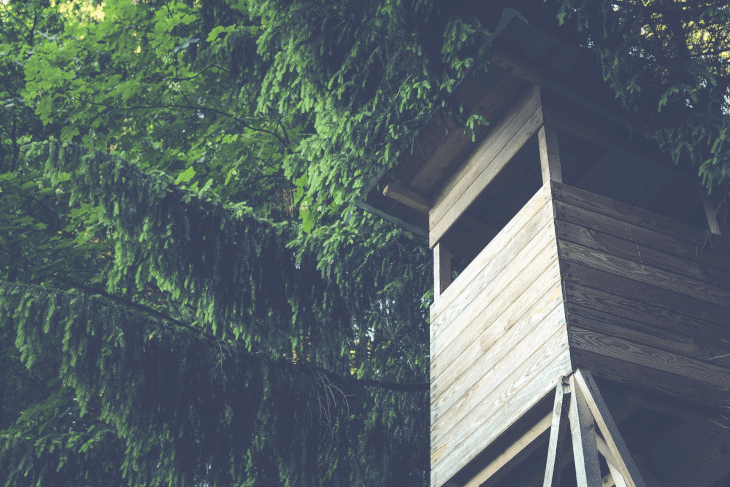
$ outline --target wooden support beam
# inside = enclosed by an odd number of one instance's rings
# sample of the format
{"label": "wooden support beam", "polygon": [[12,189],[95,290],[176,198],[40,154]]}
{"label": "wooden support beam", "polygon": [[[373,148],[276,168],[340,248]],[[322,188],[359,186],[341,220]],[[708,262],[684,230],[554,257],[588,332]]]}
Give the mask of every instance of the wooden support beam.
{"label": "wooden support beam", "polygon": [[538,84],[541,82],[541,78],[522,66],[520,66],[514,62],[499,54],[494,54],[491,60],[491,63],[496,65],[513,74],[533,84]]}
{"label": "wooden support beam", "polygon": [[482,192],[486,187],[527,141],[535,134],[542,124],[542,115],[539,86],[532,86],[527,91],[487,135],[480,145],[475,149],[466,161],[451,177],[433,200],[429,215],[429,241],[432,248]]}
{"label": "wooden support beam", "polygon": [[422,213],[428,213],[430,206],[427,198],[403,186],[392,183],[388,183],[383,190],[383,195],[401,203]]}
{"label": "wooden support beam", "polygon": [[[612,404],[611,414],[615,419],[616,423],[620,423],[637,411],[639,407],[635,401],[634,396],[629,394],[622,397]],[[573,461],[573,455],[571,443],[567,442],[565,445],[561,464],[556,465],[556,470],[561,470]],[[543,472],[538,473],[523,485],[530,486],[537,486],[544,482]],[[606,479],[611,476],[604,477],[604,487],[612,487],[615,483],[609,485],[605,484]],[[568,404],[569,400],[564,400]]]}
{"label": "wooden support beam", "polygon": [[553,414],[549,413],[532,428],[507,448],[476,475],[466,483],[463,487],[488,487],[493,485],[506,475],[510,471],[521,461],[541,445],[544,444],[543,436],[550,430]]}
{"label": "wooden support beam", "polygon": [[438,242],[433,250],[434,256],[434,300],[438,299],[439,297],[451,283],[451,261],[450,250],[448,246],[445,242]]}
{"label": "wooden support beam", "polygon": [[574,381],[586,399],[593,416],[601,431],[612,455],[621,466],[622,473],[626,473],[624,479],[629,487],[646,487],[611,415],[594,381],[590,372],[577,369],[573,375]]}
{"label": "wooden support beam", "polygon": [[728,236],[727,223],[723,220],[718,219],[717,211],[711,197],[707,193],[706,189],[701,183],[697,182],[697,186],[704,208],[708,223],[709,229],[713,234],[717,235]]}
{"label": "wooden support beam", "polygon": [[543,184],[553,181],[562,182],[562,174],[558,146],[558,140],[557,131],[552,127],[543,125],[538,131],[538,137]]}
{"label": "wooden support beam", "polygon": [[604,457],[607,463],[612,476],[613,481],[616,487],[627,487],[624,479],[627,474],[621,467],[621,462],[614,458],[614,457],[605,441],[599,436],[597,436],[597,444],[598,450]]}
{"label": "wooden support beam", "polygon": [[568,413],[571,395],[570,385],[566,378],[562,377],[558,382],[556,388],[554,406],[551,421],[551,429],[548,450],[548,456],[543,485],[545,487],[558,487],[560,483],[560,478],[563,464],[564,444],[565,437],[568,426]]}
{"label": "wooden support beam", "polygon": [[[470,139],[461,128],[451,128],[447,136],[438,145],[434,152],[429,155],[425,163],[408,183],[408,186],[417,192],[427,192],[446,178],[446,174],[452,171],[471,150],[473,146]],[[491,124],[496,121],[497,116],[506,106],[513,104],[515,91],[521,82],[519,77],[508,73],[477,103],[470,114],[478,113],[482,116]],[[444,112],[442,125],[445,129],[450,125],[448,116]],[[477,140],[481,131],[487,128],[476,128]]]}
{"label": "wooden support beam", "polygon": [[572,390],[569,414],[577,483],[578,487],[600,487],[602,479],[600,472],[594,417],[587,403],[582,390],[577,385],[575,372],[571,377],[571,386]]}

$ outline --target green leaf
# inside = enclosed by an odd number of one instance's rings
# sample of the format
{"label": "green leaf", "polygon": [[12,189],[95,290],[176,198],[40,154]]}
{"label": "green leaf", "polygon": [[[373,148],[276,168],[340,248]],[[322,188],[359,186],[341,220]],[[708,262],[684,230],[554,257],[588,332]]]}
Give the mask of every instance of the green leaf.
{"label": "green leaf", "polygon": [[186,170],[179,174],[175,181],[175,184],[178,185],[182,183],[186,183],[187,182],[195,176],[196,172],[193,167],[188,167]]}

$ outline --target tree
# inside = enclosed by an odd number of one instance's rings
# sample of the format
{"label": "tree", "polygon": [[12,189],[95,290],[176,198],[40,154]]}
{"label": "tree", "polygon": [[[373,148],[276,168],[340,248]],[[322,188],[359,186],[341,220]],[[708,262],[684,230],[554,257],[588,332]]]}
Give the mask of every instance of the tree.
{"label": "tree", "polygon": [[[354,208],[355,199],[372,176],[391,167],[438,108],[461,118],[451,93],[470,69],[489,69],[483,49],[506,4],[501,2],[210,0],[9,1],[0,6],[4,123],[0,131],[0,256],[0,344],[4,373],[0,387],[0,472],[8,472],[5,485],[73,485],[103,482],[112,485],[423,485],[428,482],[428,306],[432,298],[429,253],[413,235]],[[709,187],[725,183],[728,173],[728,8],[720,4],[689,5],[658,2],[523,2],[516,5],[542,29],[595,56],[622,101],[682,163],[697,163]],[[466,128],[478,120],[460,120]]]}

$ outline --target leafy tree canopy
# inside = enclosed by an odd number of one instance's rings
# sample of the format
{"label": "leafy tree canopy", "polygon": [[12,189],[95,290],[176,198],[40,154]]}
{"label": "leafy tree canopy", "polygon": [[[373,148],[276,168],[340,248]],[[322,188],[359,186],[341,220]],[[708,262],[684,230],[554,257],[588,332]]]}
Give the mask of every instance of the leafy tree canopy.
{"label": "leafy tree canopy", "polygon": [[432,300],[430,254],[413,235],[354,208],[354,201],[373,176],[389,168],[438,109],[460,116],[451,93],[469,70],[489,69],[484,48],[505,7],[518,8],[534,25],[595,57],[621,102],[643,122],[680,164],[694,163],[710,189],[726,183],[729,175],[730,11],[724,2],[594,1],[292,0],[8,0],[0,3],[0,304],[0,471],[4,485],[395,485],[428,484],[428,306]]}

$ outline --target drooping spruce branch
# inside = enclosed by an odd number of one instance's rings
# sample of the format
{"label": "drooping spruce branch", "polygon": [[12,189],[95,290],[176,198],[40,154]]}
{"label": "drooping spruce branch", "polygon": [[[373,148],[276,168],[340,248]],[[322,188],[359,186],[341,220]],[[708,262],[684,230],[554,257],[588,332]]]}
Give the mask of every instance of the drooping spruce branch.
{"label": "drooping spruce branch", "polygon": [[197,193],[179,188],[170,177],[162,173],[147,174],[116,156],[87,150],[77,146],[51,143],[31,147],[29,154],[45,161],[45,173],[55,182],[63,172],[72,173],[71,204],[83,200],[103,209],[104,223],[115,231],[114,267],[107,280],[107,292],[114,294],[133,276],[135,285],[141,290],[151,281],[178,302],[192,307],[200,321],[210,325],[211,334],[224,338],[229,334],[250,341],[255,336],[264,336],[269,327],[284,326],[283,332],[291,326],[301,277],[307,270],[296,266],[294,256],[286,247],[293,234],[293,228],[287,223],[275,224],[257,217],[253,209],[243,205],[226,206],[217,201],[215,195],[203,190]]}
{"label": "drooping spruce branch", "polygon": [[[329,381],[344,387],[374,387],[391,391],[408,392],[419,392],[430,390],[430,383],[403,383],[363,378],[359,379],[352,374],[343,375],[336,372],[306,361],[302,361],[292,365],[297,369],[301,369],[302,372],[311,371],[319,373],[327,377]],[[90,295],[98,294],[121,305],[129,307],[135,310],[173,324],[191,333],[195,336],[202,336],[206,338],[212,343],[218,344],[222,342],[212,335],[194,327],[190,324],[176,319],[160,311],[122,297],[116,296],[99,289],[74,282],[55,274],[56,279],[74,288],[84,291]],[[224,346],[235,345],[235,342],[229,342]]]}
{"label": "drooping spruce branch", "polygon": [[[368,382],[347,379],[304,362],[300,364],[267,358],[236,344],[197,339],[189,330],[177,334],[159,320],[98,295],[51,290],[45,287],[0,283],[0,322],[13,327],[23,363],[29,368],[46,357],[57,357],[60,379],[75,392],[81,418],[92,405],[98,420],[108,425],[125,446],[121,470],[136,482],[150,484],[152,477],[176,484],[212,462],[226,466],[216,470],[222,485],[231,485],[252,478],[265,485],[272,475],[302,475],[299,469],[304,463],[312,476],[323,475],[330,455],[344,456],[349,447],[347,437],[336,433],[347,424],[353,408],[362,408],[367,397],[352,387]],[[389,400],[408,408],[410,394],[391,393]],[[262,444],[255,439],[263,436],[278,440]],[[0,441],[0,462],[5,449]],[[415,385],[399,387],[416,391]],[[334,440],[336,449],[326,445]],[[278,466],[269,471],[267,465]]]}

